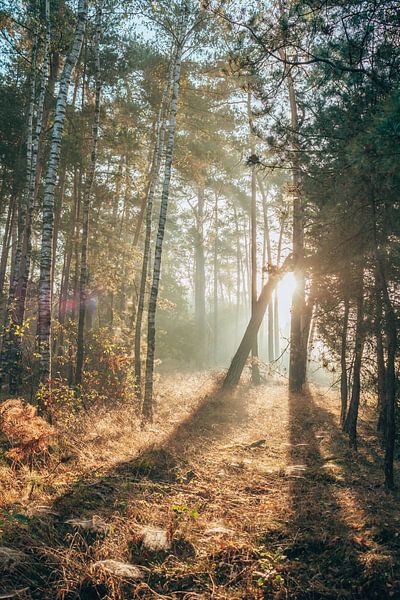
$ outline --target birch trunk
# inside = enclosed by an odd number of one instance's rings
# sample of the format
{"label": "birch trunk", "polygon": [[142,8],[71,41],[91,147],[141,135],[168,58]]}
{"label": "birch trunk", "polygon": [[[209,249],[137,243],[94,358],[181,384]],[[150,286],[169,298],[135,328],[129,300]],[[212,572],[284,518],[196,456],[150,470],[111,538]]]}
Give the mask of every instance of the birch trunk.
{"label": "birch trunk", "polygon": [[171,69],[169,79],[163,92],[157,121],[156,132],[156,141],[153,156],[146,205],[146,215],[145,236],[141,274],[137,311],[136,315],[134,347],[135,375],[135,391],[138,398],[141,398],[141,348],[142,326],[144,307],[146,286],[149,267],[152,224],[153,206],[154,197],[159,178],[161,164],[165,138],[168,99],[170,94],[171,82],[173,73],[172,68],[175,62],[171,61]]}
{"label": "birch trunk", "polygon": [[84,36],[87,16],[87,0],[79,0],[76,29],[72,46],[64,65],[60,80],[59,90],[56,104],[54,124],[52,130],[50,153],[45,181],[43,203],[42,238],[41,246],[38,315],[38,329],[37,334],[40,359],[39,366],[40,382],[48,386],[51,380],[51,279],[52,251],[54,208],[54,193],[60,157],[61,142],[65,118],[67,100],[72,71],[78,60]]}
{"label": "birch trunk", "polygon": [[148,310],[148,328],[145,385],[144,398],[142,410],[144,418],[151,420],[153,411],[153,380],[155,349],[155,323],[161,267],[162,250],[165,231],[173,157],[176,123],[177,105],[180,87],[181,67],[182,55],[188,18],[188,13],[185,8],[182,21],[182,25],[178,37],[176,49],[172,94],[170,112],[170,119],[168,135],[166,146],[164,177],[161,196],[161,202],[155,250],[152,282]]}
{"label": "birch trunk", "polygon": [[[42,136],[45,100],[49,75],[49,62],[51,33],[50,26],[50,0],[45,1],[45,38],[38,99],[36,113],[36,121],[35,130],[31,141],[32,145],[30,160],[30,174],[27,179],[27,194],[25,202],[26,213],[21,245],[21,256],[18,262],[15,285],[15,309],[11,333],[22,326],[24,322],[27,290],[32,256],[32,225],[33,213],[39,175],[39,155]],[[10,345],[9,390],[10,395],[16,395],[21,382],[22,362],[22,336],[13,334]]]}
{"label": "birch trunk", "polygon": [[18,278],[23,251],[23,243],[25,230],[27,222],[29,189],[32,172],[33,128],[33,122],[35,105],[36,89],[36,71],[38,44],[38,36],[36,32],[33,40],[31,56],[30,89],[29,101],[27,113],[26,154],[26,162],[25,185],[21,201],[18,207],[18,217],[16,221],[17,229],[17,236],[11,261],[9,289],[6,311],[6,324],[2,348],[1,367],[1,381],[6,374],[10,375],[12,361],[13,347],[13,342],[15,338],[16,306],[16,298]]}
{"label": "birch trunk", "polygon": [[94,117],[92,129],[92,142],[90,163],[86,180],[82,208],[83,219],[81,249],[80,275],[79,288],[79,310],[77,344],[77,353],[75,379],[75,386],[79,388],[82,381],[82,374],[84,358],[84,333],[86,309],[88,277],[88,254],[89,232],[89,224],[91,197],[97,159],[97,147],[99,134],[100,116],[101,91],[102,87],[101,76],[100,51],[101,29],[102,12],[101,6],[96,6],[96,29],[94,50],[95,70],[95,98]]}

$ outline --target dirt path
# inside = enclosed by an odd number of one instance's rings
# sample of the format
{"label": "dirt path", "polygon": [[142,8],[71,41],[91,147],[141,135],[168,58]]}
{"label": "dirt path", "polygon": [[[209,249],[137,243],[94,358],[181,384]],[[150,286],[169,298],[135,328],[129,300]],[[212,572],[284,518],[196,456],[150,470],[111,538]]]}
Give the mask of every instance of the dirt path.
{"label": "dirt path", "polygon": [[[188,397],[184,387],[174,396],[164,391],[158,410],[158,420],[149,432],[138,433],[134,458],[108,463],[95,458],[95,446],[82,445],[81,453],[91,456],[91,466],[84,473],[74,466],[62,467],[45,499],[49,511],[36,511],[44,496],[32,498],[28,522],[15,524],[4,530],[3,545],[25,550],[29,558],[1,580],[6,589],[28,588],[19,598],[203,598],[228,599],[249,598],[337,599],[400,598],[399,552],[400,548],[398,498],[386,494],[381,486],[380,455],[364,410],[362,427],[364,439],[357,456],[350,453],[338,425],[338,401],[334,394],[312,393],[291,397],[283,386],[253,388],[241,387],[234,397],[217,398],[209,389]],[[140,566],[145,578],[136,582],[93,569],[95,561],[111,559]],[[113,449],[133,445],[121,424],[120,434],[96,442],[98,451],[109,457]],[[166,549],[152,550],[144,546],[142,532],[155,527],[166,534]],[[95,532],[65,522],[70,518],[93,519]]]}

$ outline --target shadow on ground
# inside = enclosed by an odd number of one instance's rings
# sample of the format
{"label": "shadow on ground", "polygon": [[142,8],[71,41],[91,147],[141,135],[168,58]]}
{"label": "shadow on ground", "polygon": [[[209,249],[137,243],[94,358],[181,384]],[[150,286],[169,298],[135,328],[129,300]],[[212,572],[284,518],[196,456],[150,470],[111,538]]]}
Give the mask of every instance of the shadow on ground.
{"label": "shadow on ground", "polygon": [[[95,516],[96,524],[107,523],[109,519],[124,518],[127,505],[142,501],[144,495],[148,503],[160,503],[163,497],[173,492],[187,492],[196,474],[188,461],[192,457],[201,454],[201,449],[211,446],[231,428],[247,419],[246,405],[233,394],[221,393],[217,391],[204,397],[185,420],[179,424],[161,444],[154,444],[147,447],[129,461],[121,462],[100,476],[88,473],[54,501],[46,514],[31,518],[25,527],[19,525],[7,530],[2,544],[28,552],[28,560],[1,582],[7,589],[28,587],[30,591],[17,597],[39,600],[54,600],[56,595],[64,600],[131,597],[138,585],[111,589],[102,583],[92,584],[89,580],[87,568],[95,558],[95,547],[102,538],[101,525],[98,532],[74,531],[66,521],[72,518],[84,519]],[[143,584],[143,591],[134,597],[149,598],[157,597],[157,593],[165,593],[184,582],[172,582],[170,587],[164,577],[156,574],[154,578],[148,577],[147,581],[158,588],[158,592]],[[165,554],[161,552],[159,557],[155,553],[149,557],[149,561],[157,565],[157,561],[165,559]],[[74,574],[66,589],[66,565]],[[178,552],[188,553],[188,545],[183,542],[178,545]],[[187,582],[189,588],[197,589],[192,580]],[[139,557],[131,555],[131,561]]]}
{"label": "shadow on ground", "polygon": [[382,475],[379,455],[373,445],[360,441],[360,451],[358,456],[349,450],[346,437],[341,431],[334,416],[323,404],[323,397],[309,391],[304,394],[289,394],[289,413],[290,447],[288,454],[291,472],[289,490],[291,501],[291,513],[286,532],[280,541],[285,547],[288,562],[285,568],[290,598],[298,600],[347,599],[351,598],[361,600],[400,597],[399,583],[396,579],[400,546],[396,534],[396,523],[385,523],[387,516],[381,512],[384,506],[397,514],[396,499],[386,494],[381,484]]}

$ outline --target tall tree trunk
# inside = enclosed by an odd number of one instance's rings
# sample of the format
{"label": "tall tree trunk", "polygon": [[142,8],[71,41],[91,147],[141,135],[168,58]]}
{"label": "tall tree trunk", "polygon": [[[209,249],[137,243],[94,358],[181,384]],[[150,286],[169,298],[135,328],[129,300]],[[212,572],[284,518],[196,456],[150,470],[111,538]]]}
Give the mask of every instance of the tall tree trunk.
{"label": "tall tree trunk", "polygon": [[[257,193],[256,180],[256,167],[253,163],[251,169],[251,194],[250,217],[250,235],[251,241],[250,245],[251,267],[251,313],[253,316],[257,303],[257,206],[256,197]],[[258,364],[258,332],[254,338],[252,350],[252,383],[256,385],[260,385],[260,376]],[[256,152],[254,139],[251,109],[251,92],[249,87],[247,97],[247,113],[249,125],[250,147],[252,156],[255,157]]]}
{"label": "tall tree trunk", "polygon": [[214,366],[217,365],[218,358],[219,334],[218,293],[218,252],[219,248],[218,239],[218,196],[215,192],[214,221],[214,233],[213,256],[213,358]]}
{"label": "tall tree trunk", "polygon": [[[154,197],[159,178],[161,164],[165,138],[168,101],[172,82],[174,61],[171,59],[171,64],[169,78],[164,89],[160,105],[156,127],[156,140],[153,155],[146,201],[146,226],[141,275],[135,326],[134,350],[135,372],[135,389],[137,397],[141,398],[141,364],[142,360],[141,351],[142,325],[145,300],[145,294],[149,268],[153,207]],[[136,237],[133,243],[137,242]]]}
{"label": "tall tree trunk", "polygon": [[102,90],[100,55],[100,46],[102,22],[102,12],[100,4],[102,0],[98,0],[96,8],[96,28],[94,50],[95,72],[95,98],[94,115],[92,129],[92,142],[90,163],[86,178],[82,209],[83,219],[81,246],[80,277],[79,286],[79,311],[78,324],[77,347],[76,369],[75,374],[75,386],[79,390],[82,380],[82,372],[84,360],[84,334],[87,296],[88,272],[89,221],[92,189],[95,173],[97,158],[97,148],[99,132],[100,116],[101,88]]}
{"label": "tall tree trunk", "polygon": [[340,422],[343,429],[346,420],[347,412],[348,394],[347,371],[347,339],[349,315],[349,298],[346,290],[345,289],[344,310],[341,339],[341,377],[340,381],[341,403],[341,407]]}
{"label": "tall tree trunk", "polygon": [[[12,261],[10,271],[10,275],[9,290],[6,311],[6,325],[5,329],[2,349],[1,372],[2,378],[7,373],[12,381],[11,371],[15,371],[12,366],[15,359],[15,345],[17,322],[17,291],[21,262],[24,258],[24,241],[29,211],[29,193],[32,175],[33,137],[33,126],[35,106],[36,88],[36,74],[38,47],[38,36],[35,32],[32,45],[31,58],[31,69],[29,77],[30,89],[29,100],[27,112],[26,135],[26,146],[25,185],[21,200],[18,205],[17,236],[15,250],[12,254]],[[14,390],[9,391],[13,394]]]}
{"label": "tall tree trunk", "polygon": [[14,195],[10,199],[7,215],[2,244],[1,256],[0,261],[0,299],[4,298],[3,297],[4,286],[7,268],[7,264],[11,242],[12,231],[13,227],[13,223],[16,217],[16,201]]}
{"label": "tall tree trunk", "polygon": [[383,324],[382,302],[380,278],[379,274],[377,272],[375,298],[375,316],[374,323],[376,346],[377,374],[378,408],[378,414],[377,429],[384,440],[386,437],[386,415],[387,411],[386,400],[386,373],[384,349],[382,332]]}
{"label": "tall tree trunk", "polygon": [[[297,101],[294,82],[289,69],[286,74],[290,108],[292,137],[292,161],[293,211],[293,231],[292,236],[293,256],[296,264],[301,263],[304,253],[304,226],[303,203],[301,193],[301,176],[299,158],[299,125]],[[304,333],[305,283],[304,273],[300,267],[295,270],[296,286],[292,302],[290,344],[289,377],[289,390],[296,392],[300,392],[306,380],[306,367],[307,361],[304,355],[307,351],[307,346],[304,342]]]}
{"label": "tall tree trunk", "polygon": [[236,386],[239,381],[247,359],[254,342],[254,338],[258,332],[268,305],[272,298],[273,293],[278,283],[283,276],[292,267],[292,260],[287,258],[281,268],[271,274],[268,279],[261,292],[254,311],[241,342],[229,368],[223,383],[223,388],[228,388]]}
{"label": "tall tree trunk", "polygon": [[[271,240],[268,210],[268,204],[263,182],[262,177],[258,174],[257,178],[263,201],[263,209],[264,233],[266,241],[267,261],[268,265],[272,265],[273,263],[271,244]],[[269,302],[267,315],[268,327],[267,333],[268,361],[272,363],[275,359],[274,334],[274,302]]]}
{"label": "tall tree trunk", "polygon": [[355,337],[354,364],[353,369],[353,381],[350,404],[345,424],[344,429],[349,435],[349,443],[352,448],[357,449],[357,426],[359,406],[361,386],[361,374],[362,358],[364,342],[364,298],[363,275],[363,269],[361,269],[360,277],[358,286],[357,301],[357,311]]}
{"label": "tall tree trunk", "polygon": [[235,344],[237,343],[238,339],[239,322],[240,318],[241,296],[241,254],[240,241],[241,239],[239,229],[238,217],[236,208],[233,202],[233,209],[235,226],[236,240],[236,304],[235,327]]}
{"label": "tall tree trunk", "polygon": [[176,122],[177,104],[180,87],[181,67],[182,55],[188,19],[188,13],[185,6],[181,29],[178,35],[176,49],[173,85],[170,112],[170,120],[165,157],[165,167],[158,227],[155,250],[152,282],[148,310],[148,324],[146,370],[144,398],[142,410],[144,418],[151,420],[153,411],[153,379],[155,352],[155,323],[161,267],[162,250],[164,237],[168,205],[173,156]]}
{"label": "tall tree trunk", "polygon": [[87,16],[87,0],[79,0],[78,9],[78,18],[72,46],[69,54],[65,62],[59,85],[59,90],[56,104],[49,159],[45,181],[43,202],[42,239],[41,243],[38,318],[38,329],[37,334],[40,359],[39,368],[40,382],[47,386],[51,381],[51,277],[53,226],[54,216],[54,193],[60,156],[61,142],[65,118],[67,100],[72,71],[75,66],[79,56],[84,36]]}
{"label": "tall tree trunk", "polygon": [[[280,347],[280,340],[279,317],[279,289],[278,286],[274,293],[274,344],[276,360],[280,356],[281,352]],[[282,245],[285,221],[283,214],[280,219],[280,225],[278,242],[277,251],[277,267],[280,266],[282,250]]]}
{"label": "tall tree trunk", "polygon": [[395,366],[397,346],[397,334],[396,317],[388,291],[386,280],[384,277],[382,290],[385,306],[385,313],[386,323],[385,328],[388,346],[387,351],[386,374],[386,431],[385,440],[386,442],[384,464],[385,474],[385,485],[387,489],[394,490],[394,477],[393,466],[395,445],[396,433],[396,375]]}
{"label": "tall tree trunk", "polygon": [[199,187],[198,192],[198,199],[196,217],[195,258],[195,316],[196,338],[198,350],[197,358],[199,369],[204,368],[205,358],[205,341],[206,325],[205,270],[204,241],[204,206],[205,200],[204,187]]}

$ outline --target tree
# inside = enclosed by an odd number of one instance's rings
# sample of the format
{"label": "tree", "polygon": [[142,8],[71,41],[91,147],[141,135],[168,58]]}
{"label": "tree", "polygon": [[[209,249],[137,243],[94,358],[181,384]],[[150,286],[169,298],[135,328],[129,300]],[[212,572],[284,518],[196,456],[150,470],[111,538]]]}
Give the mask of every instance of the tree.
{"label": "tree", "polygon": [[51,380],[51,298],[52,294],[51,285],[52,252],[54,213],[54,192],[59,164],[62,134],[64,126],[67,100],[72,72],[78,60],[82,45],[84,36],[88,9],[86,0],[79,0],[77,12],[77,24],[70,52],[66,59],[60,79],[51,138],[50,154],[47,169],[43,197],[42,238],[41,247],[38,316],[38,349],[40,356],[40,381],[47,386]]}
{"label": "tree", "polygon": [[100,47],[102,24],[102,9],[100,3],[96,7],[96,27],[94,47],[95,77],[95,100],[92,133],[92,143],[90,163],[85,183],[85,187],[83,199],[83,222],[81,244],[80,280],[79,285],[79,312],[77,346],[77,359],[75,379],[75,385],[77,388],[81,385],[83,364],[84,360],[84,334],[87,298],[88,268],[89,219],[90,215],[91,196],[96,167],[97,155],[97,149],[100,121],[100,109],[102,82],[101,78]]}

